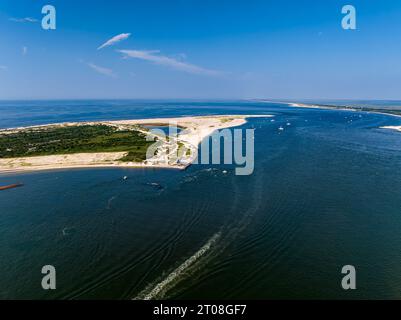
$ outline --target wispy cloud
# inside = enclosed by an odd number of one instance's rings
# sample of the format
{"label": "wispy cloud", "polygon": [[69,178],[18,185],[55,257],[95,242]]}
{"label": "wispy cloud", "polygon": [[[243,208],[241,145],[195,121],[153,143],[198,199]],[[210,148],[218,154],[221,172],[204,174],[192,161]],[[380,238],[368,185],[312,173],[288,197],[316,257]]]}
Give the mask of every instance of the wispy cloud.
{"label": "wispy cloud", "polygon": [[113,70],[111,69],[99,66],[93,63],[87,63],[88,66],[93,70],[100,74],[114,78],[116,78],[117,77]]}
{"label": "wispy cloud", "polygon": [[1,65],[0,66],[0,70],[6,70],[7,68],[7,66]]}
{"label": "wispy cloud", "polygon": [[206,75],[211,76],[215,76],[222,75],[222,72],[205,68],[192,64],[169,57],[161,55],[159,50],[146,51],[142,50],[116,50],[123,54],[125,58],[134,58],[152,62],[156,64],[165,66],[181,71],[193,74]]}
{"label": "wispy cloud", "polygon": [[38,20],[34,18],[30,17],[25,17],[23,18],[11,18],[8,20],[15,22],[23,23],[27,22],[32,23],[38,22]]}
{"label": "wispy cloud", "polygon": [[29,49],[25,46],[23,46],[22,49],[22,55],[26,56],[25,55],[27,54],[28,50]]}
{"label": "wispy cloud", "polygon": [[124,33],[117,35],[107,41],[97,48],[99,50],[109,46],[111,46],[130,37],[131,34],[129,33]]}

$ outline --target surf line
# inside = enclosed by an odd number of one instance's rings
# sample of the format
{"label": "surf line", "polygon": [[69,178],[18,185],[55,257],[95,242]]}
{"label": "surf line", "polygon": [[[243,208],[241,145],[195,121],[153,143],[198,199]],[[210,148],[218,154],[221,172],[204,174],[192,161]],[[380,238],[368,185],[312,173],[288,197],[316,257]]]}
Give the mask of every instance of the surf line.
{"label": "surf line", "polygon": [[178,278],[187,269],[191,266],[200,258],[208,252],[211,248],[221,236],[220,231],[211,237],[199,250],[168,275],[165,279],[154,286],[150,291],[145,289],[144,291],[137,296],[134,300],[139,300],[141,299],[146,300],[150,300],[155,298],[160,293],[170,284]]}

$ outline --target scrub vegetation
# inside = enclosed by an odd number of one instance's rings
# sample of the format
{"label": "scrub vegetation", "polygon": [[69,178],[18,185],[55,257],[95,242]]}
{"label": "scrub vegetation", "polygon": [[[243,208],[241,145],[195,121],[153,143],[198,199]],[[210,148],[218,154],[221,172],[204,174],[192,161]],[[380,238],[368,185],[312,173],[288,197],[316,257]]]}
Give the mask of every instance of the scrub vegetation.
{"label": "scrub vegetation", "polygon": [[0,133],[0,158],[11,158],[66,154],[83,153],[118,152],[129,152],[120,161],[134,161],[139,162],[146,159],[146,149],[154,142],[146,140],[145,135],[134,128],[132,130],[124,128],[122,130],[117,127],[101,124],[96,125],[56,126],[55,127],[37,128],[26,129],[11,133]]}

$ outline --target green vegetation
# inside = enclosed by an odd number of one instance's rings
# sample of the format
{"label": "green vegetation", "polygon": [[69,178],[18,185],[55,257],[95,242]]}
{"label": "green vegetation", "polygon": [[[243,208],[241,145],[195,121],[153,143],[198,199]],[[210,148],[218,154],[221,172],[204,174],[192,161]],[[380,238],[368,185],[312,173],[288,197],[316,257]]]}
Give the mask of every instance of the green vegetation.
{"label": "green vegetation", "polygon": [[0,158],[10,158],[79,153],[114,152],[128,152],[127,156],[123,157],[120,161],[134,161],[138,162],[146,159],[146,150],[153,142],[147,141],[144,134],[138,131],[125,129],[119,131],[117,127],[98,124],[100,125],[80,125],[64,127],[54,127],[27,129],[14,133],[0,133]]}
{"label": "green vegetation", "polygon": [[234,120],[234,118],[223,118],[220,120],[222,124],[223,123],[229,122]]}
{"label": "green vegetation", "polygon": [[331,105],[319,104],[319,106],[335,109],[344,109],[357,110],[363,112],[374,112],[390,114],[395,115],[401,115],[401,110],[399,109],[394,109],[367,107],[352,106],[344,105]]}
{"label": "green vegetation", "polygon": [[178,158],[180,158],[184,155],[186,147],[185,146],[182,142],[178,141],[177,144],[177,154]]}

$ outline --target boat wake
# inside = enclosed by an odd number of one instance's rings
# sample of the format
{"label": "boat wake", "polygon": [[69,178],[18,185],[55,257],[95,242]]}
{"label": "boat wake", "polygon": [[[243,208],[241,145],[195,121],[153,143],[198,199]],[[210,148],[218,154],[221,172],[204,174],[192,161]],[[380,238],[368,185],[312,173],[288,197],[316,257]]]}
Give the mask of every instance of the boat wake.
{"label": "boat wake", "polygon": [[[210,268],[205,275],[200,267],[205,261],[205,259],[213,259],[223,253],[230,245],[234,243],[238,236],[253,221],[252,217],[260,208],[264,202],[263,195],[263,185],[264,177],[262,175],[257,177],[254,184],[255,189],[251,198],[248,198],[247,207],[243,212],[241,216],[229,217],[217,233],[212,236],[196,253],[186,260],[166,277],[162,277],[148,286],[135,297],[134,300],[141,300],[164,299],[177,284],[183,281],[195,272],[197,272],[199,277],[206,277],[210,276]],[[231,206],[230,211],[234,211],[239,205],[241,200],[241,196],[236,196],[233,200]],[[234,183],[234,194],[240,195],[239,187]]]}
{"label": "boat wake", "polygon": [[107,203],[106,210],[110,210],[111,208],[112,202],[118,197],[116,196],[111,196],[113,197],[109,198]]}
{"label": "boat wake", "polygon": [[149,286],[138,295],[134,300],[149,300],[156,299],[163,296],[163,295],[170,287],[176,283],[179,278],[213,247],[220,237],[221,236],[220,231],[211,237],[198,251],[185,261],[165,278],[163,280]]}

